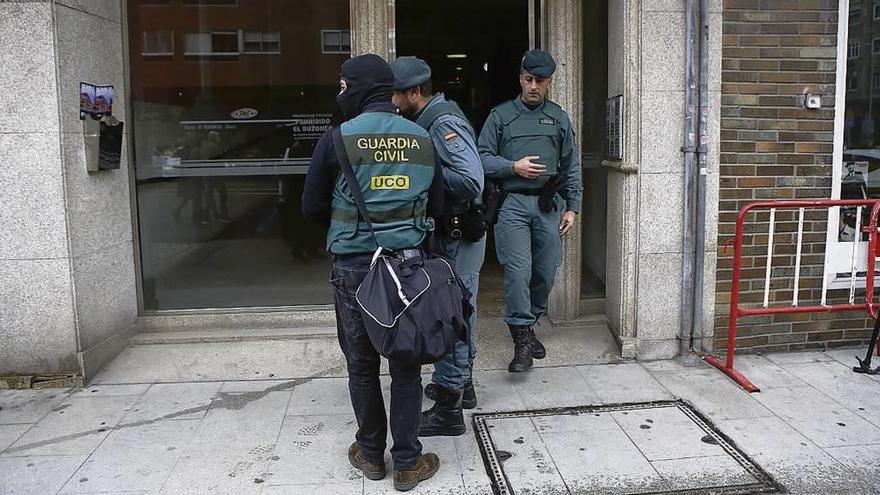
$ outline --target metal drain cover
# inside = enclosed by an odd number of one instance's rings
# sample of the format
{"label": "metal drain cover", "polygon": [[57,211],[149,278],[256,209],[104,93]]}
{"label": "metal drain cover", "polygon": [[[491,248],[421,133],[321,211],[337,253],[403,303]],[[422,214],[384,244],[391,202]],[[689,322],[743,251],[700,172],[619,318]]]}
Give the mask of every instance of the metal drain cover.
{"label": "metal drain cover", "polygon": [[652,402],[477,414],[473,415],[474,428],[487,471],[497,495],[663,494],[740,494],[777,493],[781,488],[765,471],[741,451],[722,433],[690,405],[682,401]]}

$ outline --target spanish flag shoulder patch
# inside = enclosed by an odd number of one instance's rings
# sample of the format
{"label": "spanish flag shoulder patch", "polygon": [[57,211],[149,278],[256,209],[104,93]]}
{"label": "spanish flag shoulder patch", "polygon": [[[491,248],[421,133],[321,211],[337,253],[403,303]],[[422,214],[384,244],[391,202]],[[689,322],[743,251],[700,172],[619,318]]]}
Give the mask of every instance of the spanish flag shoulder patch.
{"label": "spanish flag shoulder patch", "polygon": [[458,134],[455,132],[451,132],[444,136],[444,138],[447,142],[448,141],[458,137]]}

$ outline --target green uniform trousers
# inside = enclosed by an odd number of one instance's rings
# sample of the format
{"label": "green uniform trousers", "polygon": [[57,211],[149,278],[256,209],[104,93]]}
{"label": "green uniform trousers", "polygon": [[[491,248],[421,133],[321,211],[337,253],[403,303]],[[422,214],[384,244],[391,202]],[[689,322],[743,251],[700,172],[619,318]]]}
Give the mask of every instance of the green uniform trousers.
{"label": "green uniform trousers", "polygon": [[542,316],[546,315],[548,299],[561,258],[561,241],[559,231],[563,201],[558,195],[554,200],[555,210],[548,213],[541,212],[538,205],[538,196],[509,193],[499,213],[498,221],[494,228],[496,251],[500,263],[504,269],[504,281],[506,304],[505,322],[510,325],[533,325]]}

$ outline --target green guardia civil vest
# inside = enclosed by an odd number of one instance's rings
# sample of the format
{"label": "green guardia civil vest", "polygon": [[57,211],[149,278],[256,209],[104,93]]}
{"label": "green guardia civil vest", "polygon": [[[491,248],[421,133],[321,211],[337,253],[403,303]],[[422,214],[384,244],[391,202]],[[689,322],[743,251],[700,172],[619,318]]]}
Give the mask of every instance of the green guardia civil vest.
{"label": "green guardia civil vest", "polygon": [[362,221],[345,177],[340,173],[336,179],[331,202],[331,222],[326,246],[330,252],[336,254],[371,253],[376,249],[376,239],[382,247],[395,250],[416,247],[422,243],[429,228],[426,220],[428,192],[434,176],[434,156],[431,141],[424,129],[401,117],[387,112],[367,112],[342,124],[340,128],[346,154],[359,184],[376,236],[375,241],[366,224]]}
{"label": "green guardia civil vest", "polygon": [[515,161],[526,156],[540,156],[535,162],[547,166],[545,173],[533,181],[516,175],[502,179],[501,184],[506,190],[529,189],[540,189],[550,177],[558,172],[563,135],[562,123],[564,119],[564,112],[559,105],[547,100],[540,111],[523,112],[515,104],[513,99],[498,106],[495,110],[502,122],[502,137],[500,141],[500,155]]}
{"label": "green guardia civil vest", "polygon": [[[464,113],[455,102],[447,100],[430,105],[423,110],[415,122],[429,132],[434,123],[439,118],[446,115],[454,115],[462,119],[471,138],[472,142],[476,142],[476,135]],[[458,214],[468,210],[471,205],[471,201],[447,194],[445,198],[444,205],[445,211],[449,213]]]}

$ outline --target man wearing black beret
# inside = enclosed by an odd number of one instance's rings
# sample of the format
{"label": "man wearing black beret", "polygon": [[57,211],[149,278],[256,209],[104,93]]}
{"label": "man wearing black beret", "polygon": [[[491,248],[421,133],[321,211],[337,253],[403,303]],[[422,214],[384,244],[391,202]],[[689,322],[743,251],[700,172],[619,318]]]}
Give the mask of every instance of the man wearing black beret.
{"label": "man wearing black beret", "polygon": [[529,50],[523,57],[519,76],[522,90],[519,96],[492,109],[479,137],[479,149],[488,181],[492,180],[507,192],[494,229],[497,256],[503,267],[506,305],[505,321],[508,325],[515,347],[514,356],[508,367],[509,372],[525,372],[532,366],[534,360],[546,357],[546,349],[536,337],[533,326],[546,314],[548,299],[561,258],[561,238],[570,232],[581,206],[582,188],[581,169],[570,119],[562,107],[547,99],[556,65],[551,55],[544,50]]}

